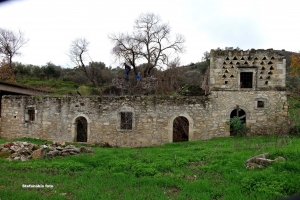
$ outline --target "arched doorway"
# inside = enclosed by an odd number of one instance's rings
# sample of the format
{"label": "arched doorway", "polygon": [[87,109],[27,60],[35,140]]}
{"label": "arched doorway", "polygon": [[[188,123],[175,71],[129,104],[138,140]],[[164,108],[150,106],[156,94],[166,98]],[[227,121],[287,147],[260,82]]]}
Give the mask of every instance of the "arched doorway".
{"label": "arched doorway", "polygon": [[[234,110],[230,113],[230,119],[236,117],[238,117],[244,125],[246,122],[246,112],[242,109],[238,107],[240,106],[236,106]],[[230,135],[233,135],[232,127],[230,127]]]}
{"label": "arched doorway", "polygon": [[180,117],[175,118],[173,122],[173,142],[178,142],[189,141],[189,123],[188,119],[182,116],[178,116]]}
{"label": "arched doorway", "polygon": [[75,122],[76,124],[76,142],[87,142],[87,123],[88,125],[86,118],[84,117],[78,117]]}

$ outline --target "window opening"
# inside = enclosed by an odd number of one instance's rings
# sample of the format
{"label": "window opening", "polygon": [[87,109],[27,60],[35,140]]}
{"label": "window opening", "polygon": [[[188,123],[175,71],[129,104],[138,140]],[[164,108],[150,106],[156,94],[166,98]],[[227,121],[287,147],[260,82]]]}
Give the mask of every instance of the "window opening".
{"label": "window opening", "polygon": [[228,81],[225,81],[225,84],[228,84]]}
{"label": "window opening", "polygon": [[264,65],[264,62],[263,61],[259,64]]}
{"label": "window opening", "polygon": [[257,101],[257,107],[260,108],[264,108],[264,101]]}
{"label": "window opening", "polygon": [[244,60],[243,56],[242,58],[241,56],[241,60]]}
{"label": "window opening", "polygon": [[121,112],[121,123],[120,128],[126,130],[132,130],[132,112]]}
{"label": "window opening", "polygon": [[261,69],[261,70],[265,70],[265,69],[264,65]]}
{"label": "window opening", "polygon": [[226,60],[229,60],[228,56],[227,58],[226,56]]}
{"label": "window opening", "polygon": [[261,77],[260,75],[259,79],[263,79],[262,75]]}
{"label": "window opening", "polygon": [[276,59],[272,56],[271,59],[272,60]]}
{"label": "window opening", "polygon": [[271,75],[273,74],[272,71],[269,71],[268,74]]}
{"label": "window opening", "polygon": [[268,81],[265,81],[265,85],[268,85]]}
{"label": "window opening", "polygon": [[270,70],[274,70],[274,67],[272,66],[271,65]]}
{"label": "window opening", "polygon": [[253,72],[241,72],[240,75],[240,87],[243,88],[252,88],[253,80]]}
{"label": "window opening", "polygon": [[230,78],[234,78],[234,75],[231,75]]}
{"label": "window opening", "polygon": [[25,122],[30,122],[35,121],[35,108],[33,107],[27,107],[25,111]]}
{"label": "window opening", "polygon": [[234,68],[234,66],[231,66],[231,68]]}
{"label": "window opening", "polygon": [[255,56],[254,60],[258,60],[257,56],[256,58]]}
{"label": "window opening", "polygon": [[268,63],[269,64],[273,64],[270,60]]}
{"label": "window opening", "polygon": [[268,76],[267,79],[270,79],[272,77]]}
{"label": "window opening", "polygon": [[35,110],[33,109],[29,109],[28,112],[29,121],[34,121],[35,119]]}
{"label": "window opening", "polygon": [[76,120],[76,130],[77,134],[76,138],[76,142],[87,142],[87,121],[85,117],[78,117]]}
{"label": "window opening", "polygon": [[226,78],[226,77],[225,73],[222,77],[222,78]]}
{"label": "window opening", "polygon": [[236,65],[240,65],[239,61],[238,63],[237,61]]}
{"label": "window opening", "polygon": [[264,71],[261,71],[260,74],[264,74]]}
{"label": "window opening", "polygon": [[226,65],[226,62],[224,60],[223,64]]}
{"label": "window opening", "polygon": [[247,65],[248,65],[248,62],[246,60],[244,64]]}
{"label": "window opening", "polygon": [[229,72],[226,68],[225,73],[229,73]]}
{"label": "window opening", "polygon": [[187,118],[181,116],[176,118],[175,118],[173,122],[173,142],[178,142],[189,141],[189,122]]}
{"label": "window opening", "polygon": [[222,68],[222,69],[226,69],[224,65]]}
{"label": "window opening", "polygon": [[233,62],[231,60],[229,64],[233,64]]}
{"label": "window opening", "polygon": [[237,60],[236,56],[234,56],[233,60]]}
{"label": "window opening", "polygon": [[264,56],[262,60],[266,60],[266,56],[265,58]]}

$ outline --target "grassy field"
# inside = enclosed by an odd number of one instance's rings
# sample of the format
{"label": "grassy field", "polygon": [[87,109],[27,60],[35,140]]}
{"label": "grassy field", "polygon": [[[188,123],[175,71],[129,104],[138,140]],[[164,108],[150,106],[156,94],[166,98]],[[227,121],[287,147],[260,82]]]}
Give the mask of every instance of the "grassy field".
{"label": "grassy field", "polygon": [[[131,149],[127,148],[106,148],[94,147],[96,153],[40,160],[32,160],[28,162],[10,161],[0,157],[0,200],[13,199],[229,199],[273,199],[290,196],[300,192],[300,137],[290,136],[285,138],[274,136],[256,137],[239,137],[221,138],[203,141],[167,144],[163,146]],[[264,169],[247,170],[243,164],[248,158],[268,151],[272,159],[281,155],[288,160],[284,163],[274,163]],[[22,184],[43,185],[45,188],[23,188]],[[44,141],[23,139],[29,141],[40,144]],[[7,140],[0,140],[1,144]]]}

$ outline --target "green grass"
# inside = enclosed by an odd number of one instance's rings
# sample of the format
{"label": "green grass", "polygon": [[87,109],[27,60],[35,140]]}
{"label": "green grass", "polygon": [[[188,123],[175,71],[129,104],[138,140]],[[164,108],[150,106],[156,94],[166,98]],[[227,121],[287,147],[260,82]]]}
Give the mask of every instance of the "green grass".
{"label": "green grass", "polygon": [[[290,135],[283,143],[278,136],[255,137],[234,137],[192,142],[175,143],[162,146],[132,149],[128,148],[106,148],[94,147],[96,154],[83,154],[66,157],[57,157],[53,159],[33,160],[27,162],[0,160],[0,200],[9,199],[231,199],[273,199],[289,196],[300,192],[300,138]],[[287,159],[286,163],[275,163],[265,169],[247,170],[243,164],[248,158],[269,151],[271,159],[281,155]],[[23,184],[32,184],[53,185],[53,188],[22,188]],[[45,141],[35,140],[29,141],[41,144]],[[0,140],[1,144],[7,140]]]}
{"label": "green grass", "polygon": [[46,90],[52,92],[53,92],[54,95],[59,95],[76,94],[77,89],[79,86],[79,85],[75,83],[70,81],[52,80],[42,80],[35,78],[21,78],[23,79],[18,79],[18,84],[21,84],[36,88]]}

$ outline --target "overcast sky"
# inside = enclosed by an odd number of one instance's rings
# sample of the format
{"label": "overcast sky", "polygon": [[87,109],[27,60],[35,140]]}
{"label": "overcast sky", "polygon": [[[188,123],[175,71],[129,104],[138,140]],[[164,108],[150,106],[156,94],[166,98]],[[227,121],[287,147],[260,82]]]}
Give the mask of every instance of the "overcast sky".
{"label": "overcast sky", "polygon": [[134,21],[140,14],[149,12],[159,15],[163,22],[169,22],[173,34],[180,33],[186,38],[186,53],[180,55],[182,65],[200,61],[203,53],[212,49],[228,47],[238,47],[245,50],[253,48],[258,49],[283,49],[291,51],[300,51],[300,28],[299,24],[300,16],[300,0],[173,0],[11,0],[0,4],[0,27],[15,31],[22,30],[29,41],[21,50],[22,56],[15,57],[13,61],[19,61],[25,64],[44,65],[49,62],[65,67],[74,67],[67,55],[71,43],[75,38],[84,37],[90,42],[89,50],[91,58],[95,61],[100,61],[111,67],[121,66],[119,62],[114,62],[114,58],[111,54],[112,44],[108,38],[109,33],[130,33],[133,29]]}

